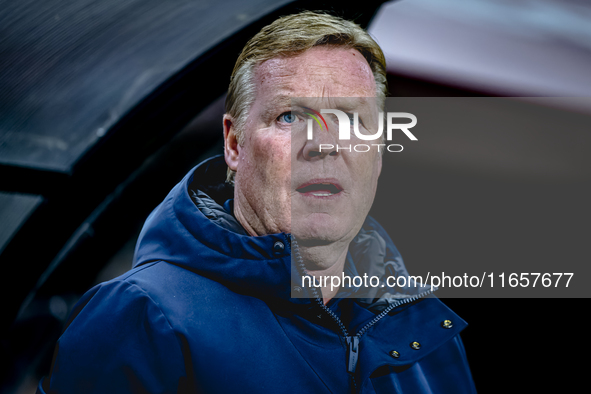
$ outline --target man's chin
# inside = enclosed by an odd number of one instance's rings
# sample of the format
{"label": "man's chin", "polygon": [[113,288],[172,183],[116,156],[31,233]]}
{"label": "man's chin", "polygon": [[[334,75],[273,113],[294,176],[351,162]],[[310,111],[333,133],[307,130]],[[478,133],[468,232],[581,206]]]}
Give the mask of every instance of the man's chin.
{"label": "man's chin", "polygon": [[298,236],[294,234],[299,246],[304,247],[309,247],[324,246],[329,245],[335,242],[334,240],[326,238],[322,238],[306,236],[306,235],[302,236]]}
{"label": "man's chin", "polygon": [[317,246],[330,244],[339,241],[342,237],[342,231],[339,231],[328,223],[324,223],[316,226],[293,226],[293,231],[292,233],[299,243],[308,246]]}

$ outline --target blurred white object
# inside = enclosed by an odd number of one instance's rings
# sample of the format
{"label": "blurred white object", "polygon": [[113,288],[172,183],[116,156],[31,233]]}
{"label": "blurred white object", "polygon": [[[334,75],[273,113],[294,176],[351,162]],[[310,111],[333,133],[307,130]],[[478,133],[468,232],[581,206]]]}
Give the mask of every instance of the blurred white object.
{"label": "blurred white object", "polygon": [[533,0],[529,1],[497,0],[404,0],[383,5],[369,30],[384,50],[388,63],[388,71],[500,95],[527,96],[591,96],[591,2],[584,0]]}

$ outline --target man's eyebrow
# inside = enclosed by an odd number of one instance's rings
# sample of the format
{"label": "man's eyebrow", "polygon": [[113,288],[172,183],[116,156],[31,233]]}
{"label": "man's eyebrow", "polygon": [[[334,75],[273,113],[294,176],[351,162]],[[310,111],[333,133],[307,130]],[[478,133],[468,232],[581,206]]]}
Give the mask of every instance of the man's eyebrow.
{"label": "man's eyebrow", "polygon": [[[283,94],[271,97],[269,106],[267,106],[262,115],[266,118],[272,116],[276,113],[278,108],[284,108],[288,109],[297,108],[301,109],[306,107],[306,101],[305,99]],[[352,97],[348,98],[340,98],[334,103],[326,108],[335,108],[346,112],[364,108],[371,104],[371,99],[376,100],[372,97]]]}
{"label": "man's eyebrow", "polygon": [[270,96],[268,100],[268,102],[275,105],[275,106],[280,105],[287,105],[291,104],[292,96],[283,94],[276,94],[278,95]]}
{"label": "man's eyebrow", "polygon": [[271,100],[275,107],[287,107],[291,108],[293,107],[301,109],[307,107],[317,107],[321,109],[322,105],[314,104],[309,100],[316,101],[322,101],[322,98],[304,97],[297,97],[290,95],[286,95],[282,94],[274,97],[273,96]]}
{"label": "man's eyebrow", "polygon": [[367,107],[371,105],[372,101],[376,99],[372,97],[350,97],[352,98],[347,98],[343,100],[338,101],[337,109],[344,111],[349,111]]}
{"label": "man's eyebrow", "polygon": [[278,106],[283,107],[291,107],[293,102],[293,97],[288,95],[279,95],[273,98],[273,102]]}
{"label": "man's eyebrow", "polygon": [[290,96],[284,95],[277,95],[279,96],[272,97],[269,102],[269,106],[267,104],[262,112],[262,119],[271,120],[269,119],[274,118],[278,115],[277,113],[278,109],[287,108],[291,109],[292,100]]}

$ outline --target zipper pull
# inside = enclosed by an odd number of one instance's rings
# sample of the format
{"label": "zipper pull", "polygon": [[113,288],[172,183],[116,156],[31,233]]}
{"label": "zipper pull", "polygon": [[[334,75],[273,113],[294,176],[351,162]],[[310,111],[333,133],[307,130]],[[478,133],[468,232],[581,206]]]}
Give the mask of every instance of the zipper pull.
{"label": "zipper pull", "polygon": [[348,372],[354,375],[358,359],[359,343],[359,336],[347,336],[346,339],[348,346]]}

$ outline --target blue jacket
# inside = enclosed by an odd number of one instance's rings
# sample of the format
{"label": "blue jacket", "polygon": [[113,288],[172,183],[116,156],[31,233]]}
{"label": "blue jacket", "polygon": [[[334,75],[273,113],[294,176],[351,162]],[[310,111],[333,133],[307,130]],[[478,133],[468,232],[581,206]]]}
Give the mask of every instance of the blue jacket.
{"label": "blue jacket", "polygon": [[[276,234],[257,237],[248,236],[231,214],[231,188],[222,182],[225,176],[223,157],[215,157],[194,168],[169,194],[147,219],[137,244],[133,269],[120,277],[96,286],[84,295],[75,308],[58,342],[50,375],[38,385],[38,393],[336,393],[474,393],[475,389],[459,333],[467,324],[425,289],[412,287],[399,290],[412,297],[403,298],[398,294],[371,293],[365,298],[337,298],[324,307],[320,299],[290,298],[290,292],[297,283],[297,262],[292,262],[291,254],[296,245],[288,234]],[[407,275],[399,254],[386,233],[373,219],[368,217],[347,258],[347,272],[356,273],[369,249],[379,251],[371,255],[384,274]],[[344,293],[359,290],[343,288]]]}

